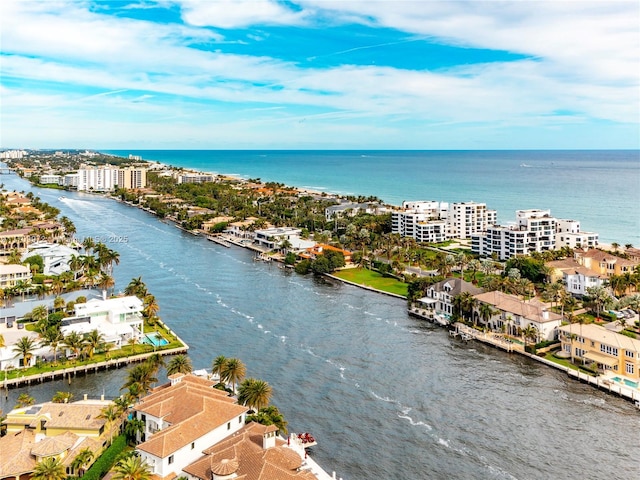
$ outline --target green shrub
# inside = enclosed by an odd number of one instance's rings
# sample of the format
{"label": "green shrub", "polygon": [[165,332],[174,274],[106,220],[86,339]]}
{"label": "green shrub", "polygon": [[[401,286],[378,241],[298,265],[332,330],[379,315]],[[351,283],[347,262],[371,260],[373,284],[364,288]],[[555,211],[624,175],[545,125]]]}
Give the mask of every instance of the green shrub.
{"label": "green shrub", "polygon": [[85,480],[100,480],[114,465],[118,457],[127,447],[126,437],[123,435],[119,435],[113,439],[111,446],[105,450],[105,451],[87,471],[82,478]]}
{"label": "green shrub", "polygon": [[557,340],[548,340],[537,343],[535,346],[536,349],[544,348],[554,344],[558,344],[561,343]]}
{"label": "green shrub", "polygon": [[636,339],[637,337],[636,333],[633,332],[625,329],[620,332],[619,333],[626,336],[631,338]]}

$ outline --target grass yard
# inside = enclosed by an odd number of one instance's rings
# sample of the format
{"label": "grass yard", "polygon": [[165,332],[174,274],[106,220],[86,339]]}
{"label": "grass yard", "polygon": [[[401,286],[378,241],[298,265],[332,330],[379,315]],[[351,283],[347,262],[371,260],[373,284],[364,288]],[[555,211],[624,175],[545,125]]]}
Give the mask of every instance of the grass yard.
{"label": "grass yard", "polygon": [[344,280],[352,282],[356,284],[407,297],[407,284],[391,277],[386,277],[377,272],[361,268],[353,268],[339,271],[334,273],[333,275]]}

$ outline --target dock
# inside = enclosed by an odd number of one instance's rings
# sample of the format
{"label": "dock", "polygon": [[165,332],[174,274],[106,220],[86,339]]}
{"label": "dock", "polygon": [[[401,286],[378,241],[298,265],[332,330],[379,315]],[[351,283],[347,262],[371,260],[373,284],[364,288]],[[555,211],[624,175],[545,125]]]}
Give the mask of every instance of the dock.
{"label": "dock", "polygon": [[207,235],[207,240],[211,241],[227,248],[231,248],[231,244],[228,241],[223,238],[219,236],[213,235]]}

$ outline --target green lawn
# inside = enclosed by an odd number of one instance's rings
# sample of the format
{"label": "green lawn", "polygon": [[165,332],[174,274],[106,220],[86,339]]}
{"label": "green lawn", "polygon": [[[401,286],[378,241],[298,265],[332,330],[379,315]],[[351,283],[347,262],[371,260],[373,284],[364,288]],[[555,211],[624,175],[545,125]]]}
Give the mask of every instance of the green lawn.
{"label": "green lawn", "polygon": [[404,296],[407,297],[407,284],[391,277],[386,277],[377,272],[361,268],[354,268],[350,269],[347,269],[336,272],[333,275],[339,278],[361,285],[379,290]]}

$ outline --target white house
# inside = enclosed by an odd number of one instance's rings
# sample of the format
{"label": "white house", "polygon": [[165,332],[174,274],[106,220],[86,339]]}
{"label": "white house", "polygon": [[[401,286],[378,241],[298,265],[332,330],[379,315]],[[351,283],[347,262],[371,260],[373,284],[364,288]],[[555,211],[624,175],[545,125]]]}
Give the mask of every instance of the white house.
{"label": "white house", "polygon": [[240,406],[224,392],[213,388],[215,382],[191,375],[175,374],[170,377],[170,384],[156,389],[149,395],[143,398],[134,408],[135,416],[146,424],[141,442],[136,449],[141,458],[151,467],[152,473],[161,478],[171,474],[179,476],[184,468],[202,456],[204,450],[240,430],[245,424],[245,419],[248,407]]}
{"label": "white house", "polygon": [[44,269],[42,273],[46,275],[59,275],[64,272],[70,270],[69,262],[70,262],[72,255],[78,255],[78,251],[64,245],[46,242],[37,242],[30,245],[22,256],[22,261],[31,256],[38,255],[42,257],[43,261]]}
{"label": "white house", "polygon": [[85,334],[96,329],[104,336],[105,342],[112,343],[118,348],[127,343],[132,338],[139,341],[143,334],[143,303],[137,296],[126,296],[107,299],[92,299],[85,303],[75,305],[74,317],[62,319],[61,330],[65,336],[73,330],[79,334]]}
{"label": "white house", "polygon": [[418,306],[425,309],[429,316],[440,323],[448,323],[453,313],[453,300],[455,296],[467,291],[473,295],[481,293],[481,289],[476,287],[472,284],[458,278],[449,278],[429,286],[426,292],[426,296],[417,300]]}
{"label": "white house", "polygon": [[274,227],[265,229],[255,230],[254,235],[254,243],[261,247],[269,249],[275,249],[285,240],[289,240],[295,237],[299,237],[302,232],[302,230],[298,228],[288,227]]}

